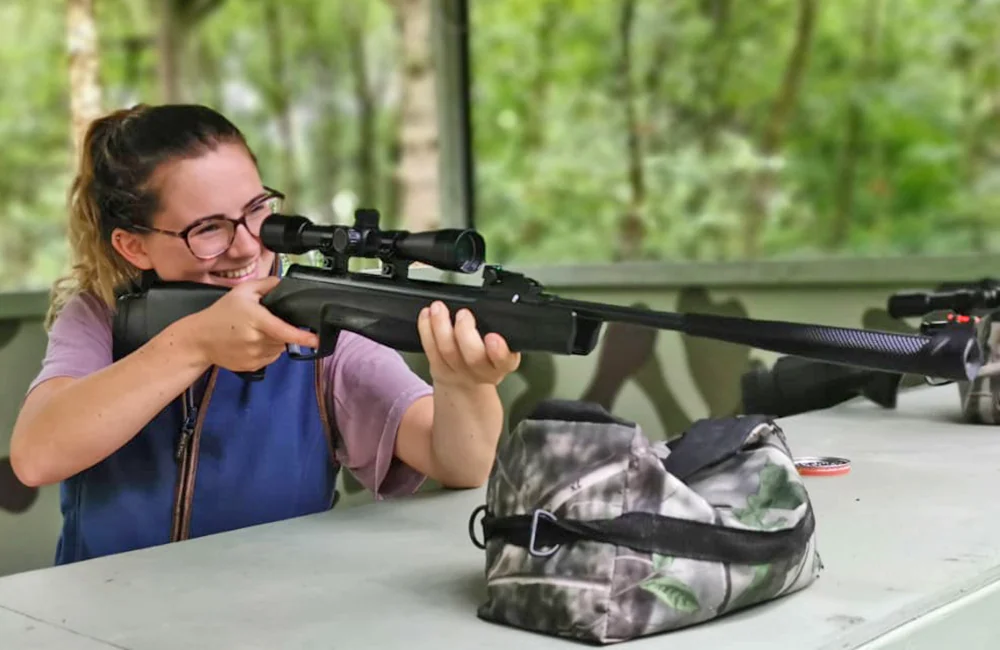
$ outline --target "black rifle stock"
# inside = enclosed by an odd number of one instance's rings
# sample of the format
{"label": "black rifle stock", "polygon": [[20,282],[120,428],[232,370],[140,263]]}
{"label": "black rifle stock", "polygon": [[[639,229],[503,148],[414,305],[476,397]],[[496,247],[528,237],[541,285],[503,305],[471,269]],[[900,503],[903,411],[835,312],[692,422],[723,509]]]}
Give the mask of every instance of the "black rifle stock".
{"label": "black rifle stock", "polygon": [[862,396],[885,409],[892,409],[896,407],[898,392],[903,375],[899,373],[871,370],[810,360],[792,356],[783,356],[778,358],[771,368],[762,367],[751,369],[741,377],[742,408],[745,413],[767,414],[782,417],[832,407],[858,396]]}
{"label": "black rifle stock", "polygon": [[[926,336],[787,322],[646,310],[563,298],[546,292],[538,281],[496,266],[484,266],[482,285],[474,286],[408,278],[409,266],[416,260],[437,268],[470,273],[480,268],[485,246],[475,230],[447,230],[418,233],[379,230],[377,212],[359,211],[354,226],[319,226],[300,216],[273,215],[265,221],[260,232],[263,245],[277,253],[299,254],[318,249],[326,260],[325,268],[293,264],[275,288],[262,298],[262,304],[280,319],[318,334],[319,349],[305,354],[291,349],[290,356],[306,359],[331,355],[340,331],[350,331],[400,351],[421,352],[417,321],[420,310],[434,301],[442,301],[452,314],[465,307],[474,314],[480,334],[499,332],[513,351],[538,351],[566,355],[587,355],[595,349],[603,323],[614,321],[679,332],[842,365],[957,380],[973,378],[983,360],[976,339],[963,331],[943,331]],[[123,355],[143,344],[172,321],[204,308],[211,299],[223,295],[225,288],[155,283],[149,287],[121,296],[115,320],[116,349]],[[382,274],[351,272],[347,269],[349,257],[377,257],[383,264]]]}

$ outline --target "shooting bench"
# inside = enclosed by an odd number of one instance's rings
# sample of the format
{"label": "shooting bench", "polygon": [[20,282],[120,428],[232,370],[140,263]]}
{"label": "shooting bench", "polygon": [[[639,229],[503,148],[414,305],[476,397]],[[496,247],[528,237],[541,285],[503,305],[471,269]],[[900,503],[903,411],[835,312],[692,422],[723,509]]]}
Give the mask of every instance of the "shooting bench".
{"label": "shooting bench", "polygon": [[[482,598],[484,556],[468,538],[468,518],[483,496],[476,490],[438,493],[347,509],[67,566],[19,574],[0,579],[0,648],[72,650],[190,648],[316,648],[501,649],[570,648],[569,642],[479,621],[474,613]],[[698,627],[625,643],[625,647],[679,650],[774,648],[795,650],[873,648],[941,649],[995,648],[1000,631],[1000,506],[995,494],[1000,483],[1000,427],[960,424],[957,391],[953,385],[918,389],[901,395],[898,410],[888,411],[859,400],[825,411],[781,420],[795,454],[844,456],[854,463],[850,475],[807,478],[817,517],[819,547],[826,568],[815,586],[789,597]]]}

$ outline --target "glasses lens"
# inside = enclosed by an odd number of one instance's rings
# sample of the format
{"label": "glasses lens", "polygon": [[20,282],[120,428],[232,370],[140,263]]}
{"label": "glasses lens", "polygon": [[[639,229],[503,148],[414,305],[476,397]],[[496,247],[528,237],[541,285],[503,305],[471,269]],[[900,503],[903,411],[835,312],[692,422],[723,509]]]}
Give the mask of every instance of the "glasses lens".
{"label": "glasses lens", "polygon": [[281,201],[280,197],[270,196],[263,200],[247,212],[245,216],[247,225],[252,234],[259,237],[260,233],[260,227],[265,219],[273,214],[280,212],[281,206]]}
{"label": "glasses lens", "polygon": [[200,224],[188,233],[188,243],[193,253],[198,257],[209,258],[220,254],[227,249],[233,237],[234,223],[227,219],[211,219]]}

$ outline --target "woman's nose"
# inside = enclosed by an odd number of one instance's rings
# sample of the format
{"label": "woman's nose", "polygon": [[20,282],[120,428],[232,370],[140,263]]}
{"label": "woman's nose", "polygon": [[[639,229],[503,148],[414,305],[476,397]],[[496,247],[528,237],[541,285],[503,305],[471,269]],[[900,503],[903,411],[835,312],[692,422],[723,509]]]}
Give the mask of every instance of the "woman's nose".
{"label": "woman's nose", "polygon": [[232,256],[240,257],[258,254],[260,248],[260,242],[249,230],[243,223],[237,225],[235,235],[229,251]]}

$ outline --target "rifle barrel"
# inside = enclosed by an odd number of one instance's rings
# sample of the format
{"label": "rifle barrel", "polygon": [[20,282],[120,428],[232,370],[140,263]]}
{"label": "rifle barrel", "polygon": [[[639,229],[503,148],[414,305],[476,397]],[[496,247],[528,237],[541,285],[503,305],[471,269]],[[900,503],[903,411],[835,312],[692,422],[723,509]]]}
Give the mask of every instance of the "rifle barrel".
{"label": "rifle barrel", "polygon": [[706,314],[663,312],[574,300],[558,299],[559,304],[575,311],[580,317],[603,321],[615,321],[681,332],[689,335],[745,345],[764,350],[848,366],[961,381],[970,380],[976,376],[983,362],[982,351],[975,333],[971,328],[944,330],[928,336],[769,320],[759,320]]}

